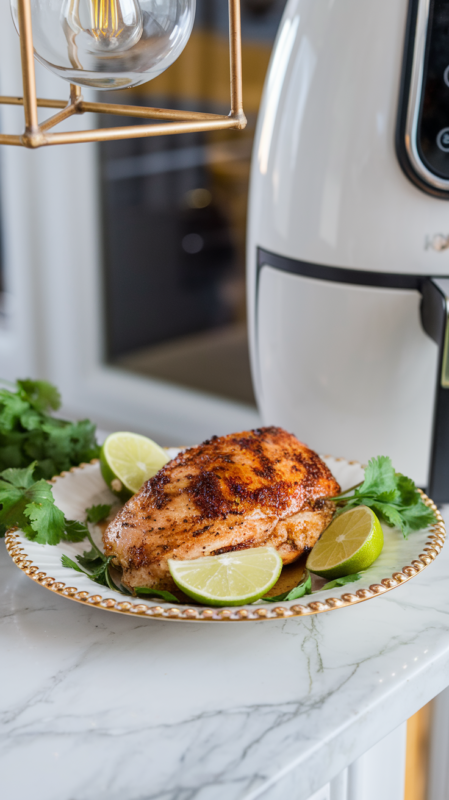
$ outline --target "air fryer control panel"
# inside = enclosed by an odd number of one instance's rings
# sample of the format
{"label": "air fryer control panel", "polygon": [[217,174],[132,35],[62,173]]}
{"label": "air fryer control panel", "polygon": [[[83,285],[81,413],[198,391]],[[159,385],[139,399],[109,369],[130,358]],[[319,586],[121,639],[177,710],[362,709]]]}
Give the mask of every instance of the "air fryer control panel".
{"label": "air fryer control panel", "polygon": [[433,173],[449,180],[449,4],[448,0],[434,0],[431,6],[427,38],[427,50],[424,67],[423,86],[421,108],[417,134],[418,149],[423,161]]}
{"label": "air fryer control panel", "polygon": [[410,0],[403,73],[402,92],[399,113],[397,144],[398,157],[406,173],[421,189],[449,199],[449,0]]}

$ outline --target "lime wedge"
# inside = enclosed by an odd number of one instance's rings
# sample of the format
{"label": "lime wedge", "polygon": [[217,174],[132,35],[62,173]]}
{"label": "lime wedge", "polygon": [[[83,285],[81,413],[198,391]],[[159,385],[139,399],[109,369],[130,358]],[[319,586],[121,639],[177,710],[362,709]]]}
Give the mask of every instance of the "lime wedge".
{"label": "lime wedge", "polygon": [[235,606],[251,603],[263,596],[277,581],[283,565],[282,558],[273,547],[260,547],[214,556],[208,556],[193,560],[168,560],[170,573],[177,586],[186,594],[201,603],[214,606]]}
{"label": "lime wedge", "polygon": [[334,579],[358,572],[367,568],[377,559],[382,550],[384,541],[382,528],[378,519],[372,510],[365,506],[360,506],[343,513],[334,520],[324,532],[312,550],[307,560],[306,566],[312,572],[323,577]]}
{"label": "lime wedge", "polygon": [[121,500],[125,501],[138,491],[145,482],[156,474],[169,460],[167,453],[152,440],[142,435],[126,432],[116,432],[107,437],[101,449],[100,458],[101,471],[104,479],[108,486]]}

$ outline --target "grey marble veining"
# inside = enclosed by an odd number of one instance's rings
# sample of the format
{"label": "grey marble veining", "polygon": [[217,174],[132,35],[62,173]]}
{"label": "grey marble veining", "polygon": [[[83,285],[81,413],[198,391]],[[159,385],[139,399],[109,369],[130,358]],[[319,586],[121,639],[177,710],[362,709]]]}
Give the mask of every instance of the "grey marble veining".
{"label": "grey marble veining", "polygon": [[0,543],[1,613],[0,782],[14,800],[107,800],[285,800],[304,800],[449,684],[449,546],[422,574],[389,594],[353,607],[308,618],[251,623],[185,624],[126,617],[74,603],[33,583],[16,568]]}

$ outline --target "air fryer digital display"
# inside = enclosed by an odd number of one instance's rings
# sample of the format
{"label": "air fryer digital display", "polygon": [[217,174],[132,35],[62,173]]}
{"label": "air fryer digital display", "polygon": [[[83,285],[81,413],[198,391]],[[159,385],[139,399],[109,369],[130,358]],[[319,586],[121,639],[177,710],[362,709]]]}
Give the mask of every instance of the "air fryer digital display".
{"label": "air fryer digital display", "polygon": [[449,201],[449,0],[409,0],[406,25],[404,54],[396,133],[396,152],[403,171],[414,184],[427,193]]}
{"label": "air fryer digital display", "polygon": [[449,0],[431,0],[428,26],[420,113],[417,134],[417,144],[420,157],[429,170],[445,179],[449,179]]}

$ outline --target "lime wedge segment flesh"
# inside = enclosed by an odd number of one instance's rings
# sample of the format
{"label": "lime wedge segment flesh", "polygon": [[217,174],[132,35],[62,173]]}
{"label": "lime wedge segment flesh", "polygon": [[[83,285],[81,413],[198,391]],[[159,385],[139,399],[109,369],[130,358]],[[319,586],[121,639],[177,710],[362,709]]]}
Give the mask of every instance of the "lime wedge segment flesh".
{"label": "lime wedge segment flesh", "polygon": [[101,449],[100,458],[101,471],[104,479],[111,490],[124,501],[136,493],[147,480],[152,477],[170,460],[166,452],[152,440],[142,435],[126,432],[116,432],[107,437]]}
{"label": "lime wedge segment flesh", "polygon": [[343,513],[335,519],[324,532],[312,550],[307,560],[307,568],[312,572],[320,576],[333,579],[356,573],[369,567],[378,557],[382,550],[384,541],[382,528],[378,519],[372,510],[365,506],[360,506]]}
{"label": "lime wedge segment flesh", "polygon": [[273,547],[260,547],[232,552],[216,556],[207,556],[193,560],[168,560],[169,570],[177,586],[186,594],[201,603],[214,606],[235,606],[251,603],[263,596],[277,581],[282,568],[282,558]]}

